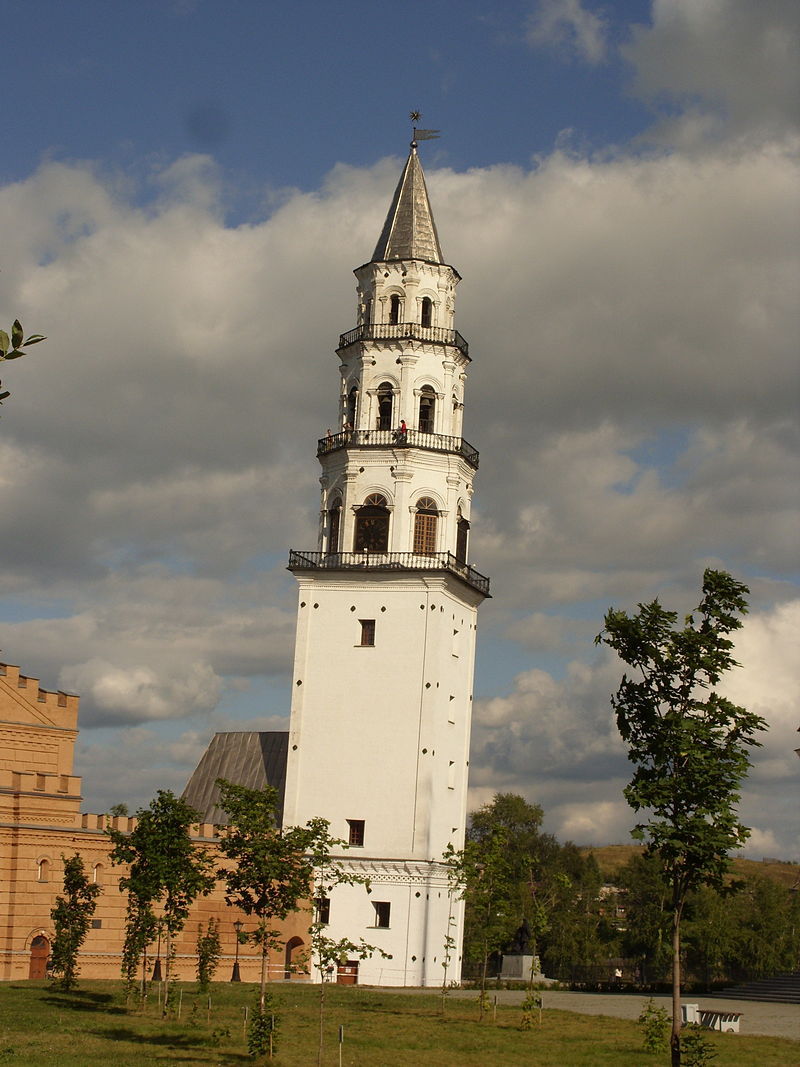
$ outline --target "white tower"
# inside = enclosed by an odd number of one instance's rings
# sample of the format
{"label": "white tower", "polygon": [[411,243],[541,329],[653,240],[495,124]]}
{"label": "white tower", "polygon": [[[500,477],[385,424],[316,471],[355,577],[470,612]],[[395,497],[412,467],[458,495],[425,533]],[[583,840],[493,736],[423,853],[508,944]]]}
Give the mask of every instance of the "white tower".
{"label": "white tower", "polygon": [[461,436],[469,347],[454,327],[454,298],[459,276],[443,259],[414,142],[371,261],[357,269],[358,325],[340,337],[340,430],[318,441],[322,494],[318,551],[291,551],[289,567],[299,582],[299,600],[284,816],[285,825],[298,825],[317,815],[329,819],[332,833],[352,843],[344,857],[371,880],[371,896],[360,886],[338,888],[330,901],[330,937],[367,940],[393,956],[389,961],[376,956],[359,964],[359,982],[387,985],[440,985],[447,934],[456,938],[447,976],[459,978],[463,906],[450,898],[441,858],[449,843],[460,849],[464,840],[477,609],[489,592],[489,581],[467,564],[470,510],[478,453]]}

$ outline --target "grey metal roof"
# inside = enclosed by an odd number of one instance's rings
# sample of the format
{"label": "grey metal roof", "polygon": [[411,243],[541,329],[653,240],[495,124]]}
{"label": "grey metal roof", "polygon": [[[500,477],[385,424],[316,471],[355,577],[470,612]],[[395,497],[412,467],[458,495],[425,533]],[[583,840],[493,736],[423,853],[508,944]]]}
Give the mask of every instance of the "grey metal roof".
{"label": "grey metal roof", "polygon": [[422,167],[417,155],[416,145],[412,144],[410,153],[394,195],[393,200],[371,262],[382,262],[401,259],[418,259],[435,263],[444,263],[438,236],[429,201]]}
{"label": "grey metal roof", "polygon": [[182,794],[183,799],[201,814],[201,822],[227,825],[227,815],[219,806],[219,788],[215,783],[218,778],[223,778],[235,784],[258,790],[269,784],[278,790],[278,821],[282,820],[288,750],[288,732],[223,732],[215,734]]}

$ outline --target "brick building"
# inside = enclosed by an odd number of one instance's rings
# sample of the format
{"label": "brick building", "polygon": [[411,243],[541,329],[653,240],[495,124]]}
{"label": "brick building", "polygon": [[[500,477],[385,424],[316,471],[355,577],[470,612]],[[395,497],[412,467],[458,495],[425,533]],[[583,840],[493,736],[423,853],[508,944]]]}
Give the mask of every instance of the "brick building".
{"label": "brick building", "polygon": [[[81,778],[72,774],[74,746],[78,733],[78,696],[41,689],[38,679],[22,674],[17,666],[0,663],[0,981],[44,977],[54,931],[50,911],[63,887],[63,857],[79,853],[91,878],[103,887],[91,927],[80,954],[80,975],[86,978],[119,978],[127,896],[118,887],[127,869],[109,863],[110,842],[104,831],[107,825],[124,831],[135,826],[135,818],[81,813]],[[195,979],[194,947],[199,923],[206,924],[211,917],[218,921],[223,952],[216,977],[221,980],[229,979],[235,955],[234,921],[241,920],[248,928],[249,918],[226,905],[220,883],[210,895],[196,901],[177,946],[176,972],[181,980]],[[297,960],[308,940],[309,912],[299,912],[285,923],[286,952],[269,960],[272,979],[290,975],[287,965]],[[252,947],[244,944],[238,953],[242,980],[256,980],[260,966]],[[213,852],[216,848],[214,825],[204,822],[194,828],[193,839]]]}

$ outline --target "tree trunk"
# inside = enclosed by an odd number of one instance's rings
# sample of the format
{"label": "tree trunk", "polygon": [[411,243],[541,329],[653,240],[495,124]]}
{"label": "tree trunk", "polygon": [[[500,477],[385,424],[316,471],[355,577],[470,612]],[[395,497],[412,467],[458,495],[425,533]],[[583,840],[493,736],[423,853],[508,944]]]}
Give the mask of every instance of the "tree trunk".
{"label": "tree trunk", "polygon": [[260,1000],[259,1005],[260,1009],[260,1013],[263,1017],[265,1010],[265,992],[267,972],[268,948],[265,941],[262,940],[261,972],[260,977]]}
{"label": "tree trunk", "polygon": [[166,945],[165,977],[164,986],[164,996],[163,1001],[162,1016],[166,1019],[168,1012],[168,1000],[169,996],[171,975],[172,935],[169,925],[167,928]]}
{"label": "tree trunk", "polygon": [[488,966],[488,953],[486,945],[483,957],[481,980],[481,986],[479,1000],[479,1021],[482,1021],[485,1007],[487,970]]}
{"label": "tree trunk", "polygon": [[681,1061],[680,1034],[682,1021],[681,1016],[681,976],[680,943],[681,905],[680,900],[674,900],[673,911],[672,951],[673,956],[672,975],[672,1029],[670,1042],[671,1054],[671,1067],[680,1067]]}
{"label": "tree trunk", "polygon": [[320,991],[319,1014],[318,1056],[317,1063],[318,1067],[322,1067],[323,1059],[324,1012],[325,990],[325,980],[324,975],[321,976]]}

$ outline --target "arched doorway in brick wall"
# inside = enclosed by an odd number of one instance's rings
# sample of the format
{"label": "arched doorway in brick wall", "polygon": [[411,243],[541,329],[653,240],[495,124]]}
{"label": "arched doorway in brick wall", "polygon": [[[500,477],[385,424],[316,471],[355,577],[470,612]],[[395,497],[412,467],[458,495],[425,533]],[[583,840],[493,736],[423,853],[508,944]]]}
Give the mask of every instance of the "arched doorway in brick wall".
{"label": "arched doorway in brick wall", "polygon": [[284,976],[286,980],[292,979],[298,972],[297,963],[297,959],[304,945],[303,941],[300,937],[294,936],[286,943],[285,950],[285,972]]}
{"label": "arched doorway in brick wall", "polygon": [[47,964],[50,954],[50,943],[46,936],[40,934],[34,937],[31,943],[29,970],[29,979],[46,979]]}

